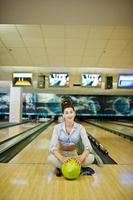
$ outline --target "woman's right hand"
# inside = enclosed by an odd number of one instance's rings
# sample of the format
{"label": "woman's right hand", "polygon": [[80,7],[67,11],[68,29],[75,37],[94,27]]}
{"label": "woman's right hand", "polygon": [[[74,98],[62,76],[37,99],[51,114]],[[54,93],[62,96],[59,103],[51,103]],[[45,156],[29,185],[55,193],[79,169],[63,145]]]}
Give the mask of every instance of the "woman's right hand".
{"label": "woman's right hand", "polygon": [[66,157],[62,156],[61,159],[62,164],[63,163],[67,162],[70,158],[71,157]]}
{"label": "woman's right hand", "polygon": [[62,163],[63,163],[67,162],[70,158],[71,157],[66,157],[61,155],[58,151],[59,150],[54,150],[53,153],[58,160]]}

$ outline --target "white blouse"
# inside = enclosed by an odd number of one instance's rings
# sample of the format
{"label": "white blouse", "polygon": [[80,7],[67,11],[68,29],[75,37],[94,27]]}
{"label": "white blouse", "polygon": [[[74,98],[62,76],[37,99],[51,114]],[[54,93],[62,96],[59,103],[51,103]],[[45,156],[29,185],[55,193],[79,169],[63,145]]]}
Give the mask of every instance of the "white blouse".
{"label": "white blouse", "polygon": [[91,153],[92,149],[92,147],[89,140],[87,136],[86,130],[85,129],[81,124],[74,122],[74,124],[70,133],[70,134],[67,133],[65,128],[65,124],[63,121],[62,123],[55,125],[52,136],[50,144],[50,150],[51,152],[56,149],[58,149],[57,145],[60,143],[66,146],[72,145],[74,144],[76,145],[80,140],[80,138],[84,146],[84,149],[88,149]]}

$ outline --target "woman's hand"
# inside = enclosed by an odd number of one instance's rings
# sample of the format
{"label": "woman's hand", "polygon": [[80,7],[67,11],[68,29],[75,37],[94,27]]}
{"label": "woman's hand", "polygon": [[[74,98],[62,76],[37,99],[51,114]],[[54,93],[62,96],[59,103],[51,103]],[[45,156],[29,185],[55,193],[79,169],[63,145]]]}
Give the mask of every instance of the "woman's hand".
{"label": "woman's hand", "polygon": [[81,160],[80,159],[76,157],[77,158],[72,158],[74,159],[76,159],[74,160],[78,163],[77,164],[81,166]]}
{"label": "woman's hand", "polygon": [[67,162],[70,158],[71,157],[66,157],[62,156],[60,160],[63,164],[64,163]]}
{"label": "woman's hand", "polygon": [[54,150],[53,153],[56,158],[62,163],[63,163],[67,162],[70,158],[71,157],[66,157],[61,155],[58,151],[59,150]]}

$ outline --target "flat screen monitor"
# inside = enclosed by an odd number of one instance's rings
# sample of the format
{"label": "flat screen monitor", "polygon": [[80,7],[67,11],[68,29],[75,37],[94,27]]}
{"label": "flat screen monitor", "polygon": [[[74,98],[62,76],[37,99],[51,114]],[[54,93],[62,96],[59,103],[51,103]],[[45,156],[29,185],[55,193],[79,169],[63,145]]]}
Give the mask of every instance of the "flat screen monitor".
{"label": "flat screen monitor", "polygon": [[118,80],[117,84],[118,88],[132,88],[133,90],[133,74],[120,74],[118,78]]}
{"label": "flat screen monitor", "polygon": [[30,86],[29,87],[32,85],[32,73],[13,73],[13,74],[12,80],[13,86],[20,87]]}
{"label": "flat screen monitor", "polygon": [[69,85],[69,80],[70,82],[69,78],[69,74],[67,73],[51,73],[48,75],[49,81],[49,86],[52,87],[68,87]]}
{"label": "flat screen monitor", "polygon": [[81,74],[81,86],[86,87],[96,87],[100,88],[102,84],[102,78],[100,74],[92,74],[84,73],[86,74]]}

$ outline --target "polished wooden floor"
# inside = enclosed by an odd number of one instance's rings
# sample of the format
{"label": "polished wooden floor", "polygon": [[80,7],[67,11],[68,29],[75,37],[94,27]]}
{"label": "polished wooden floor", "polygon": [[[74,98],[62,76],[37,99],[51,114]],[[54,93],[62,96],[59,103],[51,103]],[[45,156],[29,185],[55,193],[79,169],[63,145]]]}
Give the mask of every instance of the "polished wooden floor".
{"label": "polished wooden floor", "polygon": [[47,159],[49,152],[48,148],[54,124],[51,125],[44,131],[22,151],[8,163],[0,163],[0,200],[42,200],[44,199],[49,200],[53,199],[54,200],[58,199],[59,200],[103,200],[132,200],[133,194],[133,158],[132,154],[133,150],[133,144],[132,142],[94,126],[84,123],[86,130],[96,137],[108,150],[110,155],[118,164],[116,165],[104,165],[100,167],[96,165],[90,165],[96,172],[93,176],[81,176],[77,179],[72,181],[67,180],[62,177],[56,177],[54,172],[54,168],[48,164]]}
{"label": "polished wooden floor", "polygon": [[127,126],[133,127],[133,122],[123,122],[119,121],[115,122],[113,120],[113,123],[119,124]]}
{"label": "polished wooden floor", "polygon": [[38,125],[36,124],[38,123],[34,123],[28,122],[30,123],[27,123],[19,125],[8,127],[9,128],[0,129],[0,142],[1,142],[15,136],[20,133],[25,131]]}
{"label": "polished wooden floor", "polygon": [[[133,151],[133,142],[130,141],[110,132],[92,125],[90,124],[84,123],[84,127],[85,126],[87,131],[93,135],[91,136],[93,136],[98,139],[101,144],[109,151],[109,155],[119,164],[133,164],[133,156],[131,156]],[[113,127],[111,126],[113,125],[108,123],[108,127]],[[107,123],[99,123],[104,125]],[[118,125],[114,125],[115,127]],[[126,127],[123,128],[126,129]]]}

